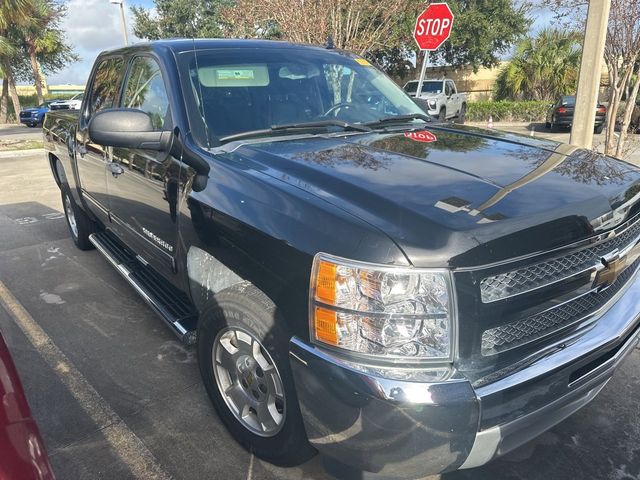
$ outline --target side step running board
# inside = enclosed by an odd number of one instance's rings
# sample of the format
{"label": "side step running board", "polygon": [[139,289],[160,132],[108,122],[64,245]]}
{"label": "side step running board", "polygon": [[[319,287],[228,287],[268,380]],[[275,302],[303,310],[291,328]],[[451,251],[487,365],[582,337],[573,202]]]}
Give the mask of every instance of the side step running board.
{"label": "side step running board", "polygon": [[108,232],[99,232],[90,235],[89,239],[96,248],[134,288],[156,313],[160,315],[185,345],[191,345],[195,343],[196,337],[197,313],[184,293],[178,291],[153,270],[137,259],[135,254],[126,247],[112,234]]}

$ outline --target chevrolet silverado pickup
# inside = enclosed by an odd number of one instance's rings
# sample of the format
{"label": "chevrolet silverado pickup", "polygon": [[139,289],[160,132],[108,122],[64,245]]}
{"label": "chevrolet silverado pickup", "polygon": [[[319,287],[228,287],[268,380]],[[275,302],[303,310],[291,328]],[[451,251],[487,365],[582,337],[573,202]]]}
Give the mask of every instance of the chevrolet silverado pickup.
{"label": "chevrolet silverado pickup", "polygon": [[203,381],[221,420],[238,441],[261,458],[280,465],[300,464],[319,451],[333,471],[353,470],[386,477],[410,478],[482,465],[539,435],[594,399],[638,341],[640,324],[640,169],[620,160],[557,142],[457,125],[434,123],[403,91],[364,58],[336,49],[257,40],[173,40],[141,44],[100,54],[95,63],[80,111],[50,111],[44,125],[46,154],[58,186],[71,237],[80,249],[96,248],[186,344],[195,344]]}

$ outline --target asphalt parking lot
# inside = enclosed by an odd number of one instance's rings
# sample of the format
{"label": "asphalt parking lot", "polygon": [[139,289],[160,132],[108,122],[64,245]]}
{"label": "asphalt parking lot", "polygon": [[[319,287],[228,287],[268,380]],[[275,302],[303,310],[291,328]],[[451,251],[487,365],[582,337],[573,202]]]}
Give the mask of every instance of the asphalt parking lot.
{"label": "asphalt parking lot", "polygon": [[[6,306],[0,309],[0,327],[16,363],[58,479],[328,479],[318,458],[298,468],[280,469],[258,460],[234,443],[218,419],[201,384],[194,350],[184,348],[168,329],[96,251],[82,252],[73,247],[63,216],[60,197],[43,154],[16,156],[4,153],[0,157],[0,295]],[[640,478],[640,350],[635,350],[595,401],[541,437],[484,468],[432,477],[444,480],[473,479],[557,479],[574,478],[623,480]]]}

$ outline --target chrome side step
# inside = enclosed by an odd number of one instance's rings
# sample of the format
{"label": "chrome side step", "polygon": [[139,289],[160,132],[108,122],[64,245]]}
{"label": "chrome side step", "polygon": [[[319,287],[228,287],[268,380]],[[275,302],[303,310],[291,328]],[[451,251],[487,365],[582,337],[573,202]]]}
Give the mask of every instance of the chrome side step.
{"label": "chrome side step", "polygon": [[175,290],[171,285],[148,266],[138,260],[136,255],[125,247],[114,235],[108,232],[100,232],[90,235],[89,239],[95,247],[115,268],[122,276],[169,326],[172,330],[185,345],[193,345],[196,341],[197,313],[185,295]]}

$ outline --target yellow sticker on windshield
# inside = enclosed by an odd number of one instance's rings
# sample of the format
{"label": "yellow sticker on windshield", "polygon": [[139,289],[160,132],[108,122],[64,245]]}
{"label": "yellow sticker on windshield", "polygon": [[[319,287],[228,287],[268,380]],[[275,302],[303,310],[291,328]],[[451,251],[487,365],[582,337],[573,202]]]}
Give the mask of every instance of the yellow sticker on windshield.
{"label": "yellow sticker on windshield", "polygon": [[370,62],[363,58],[355,58],[355,61],[359,64],[365,66],[371,66]]}

